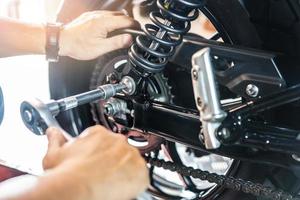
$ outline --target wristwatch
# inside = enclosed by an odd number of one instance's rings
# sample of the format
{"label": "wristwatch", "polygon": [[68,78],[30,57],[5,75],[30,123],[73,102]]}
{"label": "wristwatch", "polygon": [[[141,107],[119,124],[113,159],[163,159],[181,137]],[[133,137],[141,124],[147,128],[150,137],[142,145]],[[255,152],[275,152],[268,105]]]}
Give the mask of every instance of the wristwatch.
{"label": "wristwatch", "polygon": [[63,26],[63,24],[61,23],[47,23],[46,26],[46,45],[45,49],[46,55],[46,60],[50,62],[58,62],[59,58],[58,51],[59,53],[59,44],[60,32]]}

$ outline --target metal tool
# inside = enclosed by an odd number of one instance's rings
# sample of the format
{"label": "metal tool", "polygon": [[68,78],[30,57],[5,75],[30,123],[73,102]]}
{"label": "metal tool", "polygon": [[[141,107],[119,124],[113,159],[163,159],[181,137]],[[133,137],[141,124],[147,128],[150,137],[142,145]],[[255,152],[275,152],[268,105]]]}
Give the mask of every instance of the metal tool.
{"label": "metal tool", "polygon": [[27,128],[31,131],[37,135],[44,135],[46,130],[50,127],[54,127],[58,128],[62,130],[63,134],[67,140],[71,140],[72,136],[70,135],[62,129],[55,118],[59,113],[72,109],[84,104],[90,103],[94,101],[101,100],[105,100],[110,98],[121,92],[125,94],[133,94],[135,89],[135,83],[133,79],[129,77],[124,77],[119,84],[110,84],[99,86],[97,89],[87,92],[58,100],[53,100],[48,103],[44,103],[37,99],[22,102],[20,110],[22,119]]}

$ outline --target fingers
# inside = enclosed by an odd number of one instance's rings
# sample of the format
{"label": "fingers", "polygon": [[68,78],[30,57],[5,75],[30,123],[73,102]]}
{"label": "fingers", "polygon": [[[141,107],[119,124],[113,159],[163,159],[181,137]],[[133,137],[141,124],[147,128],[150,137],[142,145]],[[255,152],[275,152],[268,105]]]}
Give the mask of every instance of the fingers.
{"label": "fingers", "polygon": [[112,15],[116,16],[123,15],[128,15],[128,12],[127,11],[123,9],[124,10],[119,11],[115,11],[101,10],[92,11],[84,13],[84,14],[89,15]]}
{"label": "fingers", "polygon": [[140,28],[140,23],[135,20],[129,17],[124,15],[119,15],[121,16],[109,16],[108,15],[107,20],[99,19],[99,21],[97,21],[99,28],[105,28],[108,34],[109,33],[116,30],[120,29],[131,28]]}
{"label": "fingers", "polygon": [[56,149],[61,147],[67,142],[66,138],[65,138],[60,130],[56,128],[48,128],[46,132],[48,140],[48,152]]}
{"label": "fingers", "polygon": [[132,36],[129,34],[121,34],[123,35],[119,35],[108,38],[104,40],[101,40],[99,46],[99,53],[100,55],[112,51],[119,49],[131,47],[129,46],[132,44],[133,40]]}
{"label": "fingers", "polygon": [[97,134],[97,135],[101,134],[104,135],[102,134],[107,134],[109,131],[104,127],[99,125],[95,125],[95,126],[90,127],[83,131],[83,132],[77,137],[82,138],[90,136]]}
{"label": "fingers", "polygon": [[123,9],[119,11],[113,11],[111,12],[109,11],[111,15],[115,15],[116,16],[120,15],[124,15],[128,16],[129,15],[127,11],[124,9]]}
{"label": "fingers", "polygon": [[59,153],[58,153],[61,147],[67,142],[66,140],[59,129],[55,128],[48,128],[46,132],[48,140],[48,149],[46,154],[43,160],[43,167],[46,171],[46,169],[50,169],[56,166],[60,161],[59,157]]}

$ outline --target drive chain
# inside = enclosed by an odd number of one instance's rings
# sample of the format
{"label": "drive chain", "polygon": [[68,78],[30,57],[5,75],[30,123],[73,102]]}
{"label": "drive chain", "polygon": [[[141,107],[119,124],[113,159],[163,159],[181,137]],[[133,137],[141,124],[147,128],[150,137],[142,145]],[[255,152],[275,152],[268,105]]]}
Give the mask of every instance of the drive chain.
{"label": "drive chain", "polygon": [[146,156],[145,158],[148,163],[153,166],[179,173],[183,176],[187,176],[217,184],[218,185],[228,189],[233,189],[231,190],[239,191],[259,197],[263,197],[264,199],[281,200],[300,200],[300,196],[294,196],[288,193],[281,190],[277,190],[270,187],[265,186],[261,184],[255,183],[241,179],[235,178],[231,176],[219,175],[215,173],[210,173],[210,172],[192,168],[193,167],[188,167],[183,165]]}

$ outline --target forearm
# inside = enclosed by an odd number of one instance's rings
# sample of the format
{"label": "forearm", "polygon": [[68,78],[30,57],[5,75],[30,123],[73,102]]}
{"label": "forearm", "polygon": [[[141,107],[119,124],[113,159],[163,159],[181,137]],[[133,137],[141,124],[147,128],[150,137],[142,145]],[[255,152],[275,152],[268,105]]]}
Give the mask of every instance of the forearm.
{"label": "forearm", "polygon": [[85,186],[77,175],[73,173],[55,170],[46,174],[46,175],[39,178],[36,185],[30,189],[26,192],[10,198],[6,198],[6,200],[42,200],[40,199],[47,200],[58,200],[56,199],[65,200],[85,200],[89,199],[89,189]]}
{"label": "forearm", "polygon": [[19,22],[15,20],[7,18],[0,18],[0,57],[12,56],[28,54],[45,54],[45,40],[46,42],[45,33],[45,29],[44,25],[32,24]]}

